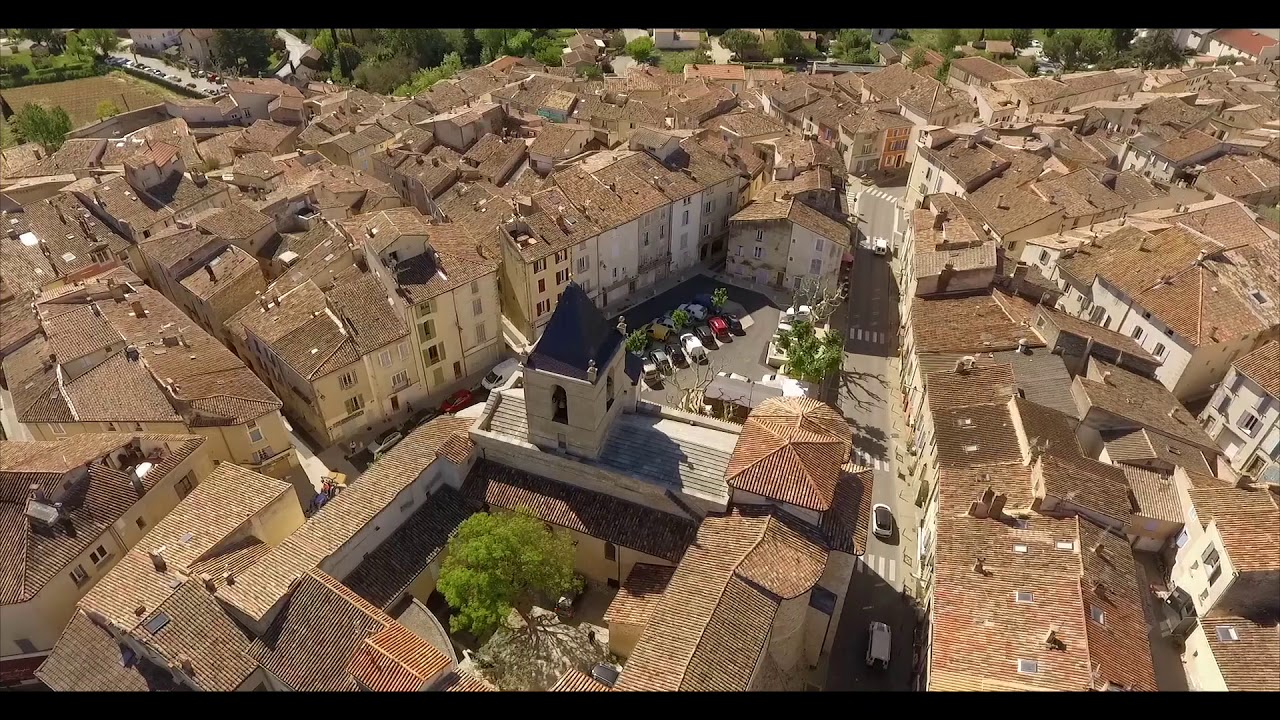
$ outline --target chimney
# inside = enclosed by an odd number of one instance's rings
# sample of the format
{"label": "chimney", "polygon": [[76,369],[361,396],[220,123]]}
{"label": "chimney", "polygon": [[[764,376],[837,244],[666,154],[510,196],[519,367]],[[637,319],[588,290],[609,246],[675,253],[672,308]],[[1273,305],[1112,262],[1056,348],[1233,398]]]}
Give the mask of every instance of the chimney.
{"label": "chimney", "polygon": [[1170,408],[1166,415],[1171,419],[1176,419],[1176,414],[1177,408]]}
{"label": "chimney", "polygon": [[131,305],[135,318],[143,318],[147,317],[147,313],[141,301],[139,300],[134,300]]}
{"label": "chimney", "polygon": [[201,573],[199,576],[200,581],[202,582],[207,592],[213,594],[216,590],[216,584],[212,576],[207,573]]}
{"label": "chimney", "polygon": [[218,278],[214,269],[213,265],[206,265],[204,269],[205,269],[210,279],[210,281],[216,283]]}
{"label": "chimney", "polygon": [[1050,629],[1044,638],[1044,646],[1048,649],[1061,649],[1062,643],[1058,638],[1055,630]]}
{"label": "chimney", "polygon": [[1007,210],[1008,206],[1006,202],[1006,196],[1003,192],[997,195],[997,201],[996,206],[998,209]]}
{"label": "chimney", "polygon": [[976,559],[972,567],[975,572],[981,575],[985,576],[989,574],[987,570],[985,569],[984,564],[985,559],[980,557]]}
{"label": "chimney", "polygon": [[1029,354],[1030,351],[1029,346],[1029,340],[1026,338],[1020,338],[1018,341],[1018,346],[1017,351],[1021,354]]}
{"label": "chimney", "polygon": [[154,549],[149,552],[149,556],[153,564],[154,569],[158,572],[166,572],[167,568],[167,564],[163,555],[166,548],[163,546]]}
{"label": "chimney", "polygon": [[997,159],[992,159],[990,162],[990,169],[993,170],[997,169],[1001,162]]}
{"label": "chimney", "polygon": [[439,167],[439,157],[432,157],[432,166],[435,167]]}
{"label": "chimney", "polygon": [[183,672],[189,676],[194,675],[194,667],[190,658],[184,654],[179,654],[177,658],[177,663]]}
{"label": "chimney", "polygon": [[588,382],[594,383],[596,381],[598,373],[594,359],[588,361],[587,378]]}
{"label": "chimney", "polygon": [[1196,264],[1202,266],[1210,253],[1206,250],[1200,250],[1197,257]]}
{"label": "chimney", "polygon": [[948,212],[944,208],[935,213],[933,225],[933,229],[938,230],[943,229],[945,223],[948,219]]}
{"label": "chimney", "polygon": [[258,300],[259,304],[264,311],[268,310],[269,302],[268,297],[259,295]]}
{"label": "chimney", "polygon": [[180,344],[176,334],[165,334],[162,338],[163,345],[166,347],[176,347]]}
{"label": "chimney", "polygon": [[1113,372],[1109,371],[1104,371],[1102,374],[1102,380],[1104,384],[1110,385],[1111,383],[1110,378]]}
{"label": "chimney", "polygon": [[1144,252],[1148,250],[1146,243],[1146,238],[1144,237],[1140,239],[1138,246],[1138,250]]}

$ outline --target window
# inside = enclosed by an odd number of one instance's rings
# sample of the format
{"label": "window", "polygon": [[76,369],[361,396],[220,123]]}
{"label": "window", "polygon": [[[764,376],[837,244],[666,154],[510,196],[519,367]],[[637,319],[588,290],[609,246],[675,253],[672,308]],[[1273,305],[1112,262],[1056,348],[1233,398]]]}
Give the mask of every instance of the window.
{"label": "window", "polygon": [[409,347],[407,343],[400,343],[397,348],[399,360],[406,360],[409,354]]}
{"label": "window", "polygon": [[90,553],[90,560],[96,565],[100,565],[111,556],[110,555],[103,545],[100,545]]}
{"label": "window", "polygon": [[433,371],[433,385],[438,386],[444,383],[444,376],[443,369],[437,366]]}
{"label": "window", "polygon": [[538,260],[533,263],[533,272],[537,273],[540,272],[545,271],[547,263],[545,258]]}
{"label": "window", "polygon": [[759,241],[763,240],[763,229],[757,229],[756,234],[757,232],[757,238],[756,236],[757,241]]}
{"label": "window", "polygon": [[541,278],[537,282],[538,294],[546,292],[545,279]]}
{"label": "window", "polygon": [[1018,659],[1018,672],[1025,674],[1034,674],[1038,673],[1038,664],[1035,660]]}
{"label": "window", "polygon": [[434,365],[446,359],[445,347],[443,343],[439,343],[429,347],[427,352],[428,358],[428,366]]}
{"label": "window", "polygon": [[253,464],[259,464],[264,462],[274,456],[274,451],[270,446],[266,446],[261,449],[254,452],[253,459]]}
{"label": "window", "polygon": [[568,249],[559,251],[555,255],[555,263],[558,265],[567,262],[569,254]]}
{"label": "window", "polygon": [[810,270],[810,274],[815,275],[820,275],[822,271],[822,262],[821,258],[812,258],[811,261]]}
{"label": "window", "polygon": [[616,547],[613,543],[606,541],[604,547],[604,555],[606,560],[611,561],[616,561]]}
{"label": "window", "polygon": [[1255,435],[1261,423],[1258,417],[1249,412],[1243,412],[1238,420],[1238,426],[1246,432],[1251,437]]}
{"label": "window", "polygon": [[354,386],[355,382],[355,373],[347,372],[339,376],[339,383],[340,389],[346,390]]}
{"label": "window", "polygon": [[1236,630],[1233,626],[1221,626],[1216,629],[1216,634],[1219,640],[1225,642],[1234,642],[1239,640],[1238,632]]}
{"label": "window", "polygon": [[1015,601],[1019,603],[1033,603],[1033,593],[1026,591],[1017,591],[1015,594]]}
{"label": "window", "polygon": [[461,379],[463,376],[463,367],[461,361],[455,361],[453,364],[453,368],[455,379]]}
{"label": "window", "polygon": [[421,328],[422,326],[423,340],[426,341],[431,341],[436,337],[436,333],[434,324],[434,320],[428,319],[422,323]]}
{"label": "window", "polygon": [[1100,625],[1105,625],[1105,612],[1098,607],[1090,605],[1090,608],[1092,621]]}
{"label": "window", "polygon": [[704,204],[704,212],[709,213],[711,212],[713,205],[713,201],[709,201]]}
{"label": "window", "polygon": [[661,239],[665,238],[665,225],[660,225],[659,228],[659,238]]}
{"label": "window", "polygon": [[472,294],[477,294],[479,291],[479,285],[478,280],[473,280],[470,285],[470,290]]}
{"label": "window", "polygon": [[1039,258],[1041,264],[1048,264],[1050,260],[1050,253],[1046,250],[1041,250]]}
{"label": "window", "polygon": [[476,341],[478,343],[482,343],[487,342],[487,333],[486,326],[483,322],[476,325],[475,331]]}
{"label": "window", "polygon": [[[473,315],[478,316],[483,315],[483,301],[479,298],[475,298],[472,303]],[[563,273],[567,280],[569,273],[566,269]]]}
{"label": "window", "polygon": [[550,311],[550,300],[543,300],[536,303],[535,314],[536,316],[540,316]]}
{"label": "window", "polygon": [[682,204],[688,206],[691,202],[691,196],[683,198],[683,202]]}
{"label": "window", "polygon": [[405,386],[409,383],[407,370],[403,370],[396,373],[392,378],[392,382],[393,388],[400,388]]}
{"label": "window", "polygon": [[1132,331],[1131,336],[1136,340],[1141,341],[1143,334],[1143,329],[1140,327],[1134,327]]}
{"label": "window", "polygon": [[256,423],[256,421],[250,421],[247,426],[249,437],[252,443],[258,443],[263,441],[263,433]]}
{"label": "window", "polygon": [[194,474],[190,472],[175,484],[175,490],[180,500],[185,498],[191,492],[194,487]]}
{"label": "window", "polygon": [[59,423],[51,423],[50,426],[52,432],[56,435],[65,435],[66,433],[65,429],[63,425]]}
{"label": "window", "polygon": [[137,527],[141,530],[146,528],[147,524],[144,518],[140,516],[140,517],[136,518],[135,523]]}
{"label": "window", "polygon": [[688,237],[687,233],[682,233],[680,239],[680,249],[683,250],[687,249],[687,243]]}
{"label": "window", "polygon": [[112,422],[104,422],[104,430],[107,432],[117,432],[117,426]]}
{"label": "window", "polygon": [[1201,556],[1203,561],[1209,584],[1211,587],[1221,574],[1220,556],[1215,546],[1210,545]]}
{"label": "window", "polygon": [[362,409],[365,405],[365,401],[361,393],[348,398],[344,402],[344,408],[348,414],[354,413]]}
{"label": "window", "polygon": [[1158,358],[1163,358],[1167,350],[1166,346],[1162,343],[1157,343],[1153,351],[1153,355]]}
{"label": "window", "polygon": [[1059,550],[1074,551],[1074,540],[1060,540],[1055,542],[1055,548]]}
{"label": "window", "polygon": [[645,231],[643,235],[643,245],[648,247],[649,243],[649,232]]}
{"label": "window", "polygon": [[[688,225],[689,221],[689,211],[685,210],[682,214],[682,225]],[[686,198],[686,205],[688,201],[688,198]]]}
{"label": "window", "polygon": [[753,255],[755,259],[761,259],[763,255],[763,249],[760,245],[753,248]]}
{"label": "window", "polygon": [[77,564],[70,572],[70,577],[77,586],[81,586],[88,580],[88,576],[82,565]]}
{"label": "window", "polygon": [[586,271],[588,264],[588,258],[584,256],[577,259],[577,272],[582,273]]}
{"label": "window", "polygon": [[379,353],[379,363],[381,367],[390,367],[392,363],[392,355],[390,351],[383,351]]}
{"label": "window", "polygon": [[711,233],[712,226],[711,223],[704,223],[703,228],[702,237],[708,237]]}
{"label": "window", "polygon": [[1028,552],[1028,546],[1024,544],[1015,544],[1013,547],[1014,552],[1024,554]]}

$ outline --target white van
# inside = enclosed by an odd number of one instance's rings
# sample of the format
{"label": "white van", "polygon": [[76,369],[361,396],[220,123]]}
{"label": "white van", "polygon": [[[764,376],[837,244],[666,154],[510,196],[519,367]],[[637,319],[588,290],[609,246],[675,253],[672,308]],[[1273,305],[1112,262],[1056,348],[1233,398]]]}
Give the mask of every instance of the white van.
{"label": "white van", "polygon": [[876,237],[873,241],[872,249],[874,254],[880,256],[887,256],[889,247],[887,240],[882,237]]}
{"label": "white van", "polygon": [[891,652],[891,631],[887,624],[880,622],[870,622],[866,661],[867,666],[872,667],[878,662],[883,669],[888,670]]}
{"label": "white van", "polygon": [[482,387],[488,390],[492,390],[502,386],[518,371],[520,367],[519,360],[515,358],[509,358],[496,365],[491,371],[482,381]]}

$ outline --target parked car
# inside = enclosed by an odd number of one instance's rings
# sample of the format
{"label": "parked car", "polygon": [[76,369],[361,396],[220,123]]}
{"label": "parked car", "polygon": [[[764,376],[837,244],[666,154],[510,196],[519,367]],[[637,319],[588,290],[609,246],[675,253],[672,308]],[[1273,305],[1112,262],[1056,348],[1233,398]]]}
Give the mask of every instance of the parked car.
{"label": "parked car", "polygon": [[715,336],[708,326],[699,326],[694,329],[694,333],[704,346],[709,348],[713,346]]}
{"label": "parked car", "polygon": [[649,336],[653,339],[661,342],[665,341],[668,335],[673,331],[673,327],[663,323],[662,321],[656,319],[647,326]]}
{"label": "parked car", "polygon": [[709,309],[715,307],[711,293],[699,293],[693,297],[693,303],[697,304]]}
{"label": "parked car", "polygon": [[198,87],[196,83],[194,82],[189,82],[185,84],[186,87],[192,89],[197,89]]}
{"label": "parked car", "polygon": [[888,670],[891,654],[891,645],[892,635],[889,626],[882,622],[874,621],[870,623],[869,630],[868,644],[866,656],[866,665],[871,668],[878,662],[884,670]]}
{"label": "parked car", "polygon": [[680,336],[681,345],[690,362],[696,362],[703,365],[709,361],[709,357],[706,348],[696,336],[692,333],[686,333]]}
{"label": "parked car", "polygon": [[662,378],[662,374],[657,364],[652,355],[644,358],[643,363],[643,376],[645,381],[651,385],[660,383]]}
{"label": "parked car", "polygon": [[782,318],[782,322],[789,324],[801,321],[810,321],[812,314],[812,310],[810,306],[806,305],[800,305],[799,307],[791,306],[784,311]]}
{"label": "parked car", "polygon": [[893,522],[892,514],[888,506],[884,504],[875,504],[872,509],[873,519],[873,532],[877,537],[888,538],[892,536]]}
{"label": "parked car", "polygon": [[368,449],[373,456],[375,460],[379,458],[388,451],[404,437],[399,430],[389,430],[378,437],[368,445]]}
{"label": "parked car", "polygon": [[496,365],[486,377],[482,381],[482,386],[487,390],[492,390],[505,384],[519,369],[519,360],[515,358],[509,358]]}
{"label": "parked car", "polygon": [[217,90],[208,88],[201,91],[205,94],[210,96],[214,96],[218,94]]}
{"label": "parked car", "polygon": [[654,351],[649,354],[649,359],[657,368],[660,373],[667,374],[673,372],[673,363],[664,350],[659,349]]}
{"label": "parked car", "polygon": [[680,342],[674,336],[670,336],[665,346],[667,354],[671,359],[673,366],[686,367],[689,365],[689,360],[681,346]]}
{"label": "parked car", "polygon": [[708,319],[708,328],[713,335],[718,339],[728,338],[729,334],[729,327],[727,321],[722,317],[718,316],[714,316]]}
{"label": "parked car", "polygon": [[220,80],[219,76],[215,73],[209,72],[206,76],[206,80],[210,82],[216,83]]}
{"label": "parked car", "polygon": [[402,433],[406,435],[414,429],[428,422],[441,414],[439,410],[435,408],[427,408],[416,412],[408,418],[401,427]]}
{"label": "parked car", "polygon": [[472,391],[468,389],[462,389],[449,396],[440,407],[441,413],[454,413],[472,404],[474,397]]}
{"label": "parked car", "polygon": [[734,313],[722,313],[719,317],[727,324],[729,332],[730,332],[736,335],[744,335],[745,332],[739,318]]}
{"label": "parked car", "polygon": [[884,256],[888,254],[888,243],[886,239],[882,237],[876,237],[873,241],[872,249],[874,254],[878,256]]}
{"label": "parked car", "polygon": [[679,306],[679,310],[684,310],[693,320],[702,321],[707,317],[707,311],[705,307],[701,305],[692,303],[689,303]]}

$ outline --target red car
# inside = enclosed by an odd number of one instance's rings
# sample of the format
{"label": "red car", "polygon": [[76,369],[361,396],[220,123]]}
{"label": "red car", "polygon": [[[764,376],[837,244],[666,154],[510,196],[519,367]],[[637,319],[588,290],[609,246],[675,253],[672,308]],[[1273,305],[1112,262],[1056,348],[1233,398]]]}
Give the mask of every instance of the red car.
{"label": "red car", "polygon": [[467,389],[462,389],[447,398],[442,404],[440,408],[442,413],[454,413],[472,404],[473,400],[473,393]]}
{"label": "red car", "polygon": [[708,325],[711,331],[718,337],[725,337],[729,335],[729,329],[728,325],[724,319],[718,316],[714,316],[708,320]]}

